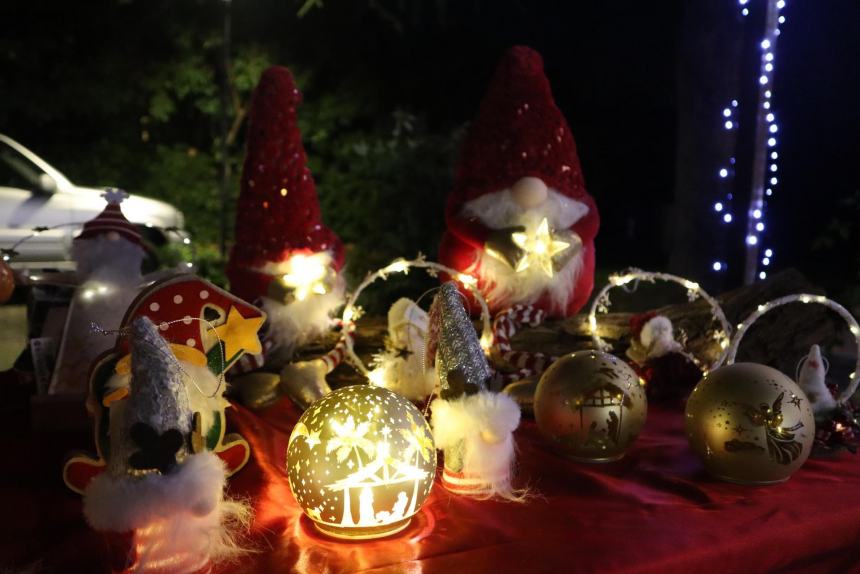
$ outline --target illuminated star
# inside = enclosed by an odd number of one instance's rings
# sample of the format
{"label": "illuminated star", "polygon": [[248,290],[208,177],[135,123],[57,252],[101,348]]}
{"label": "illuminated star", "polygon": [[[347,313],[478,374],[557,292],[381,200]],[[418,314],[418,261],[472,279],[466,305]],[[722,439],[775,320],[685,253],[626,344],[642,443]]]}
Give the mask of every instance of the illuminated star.
{"label": "illuminated star", "polygon": [[305,438],[306,442],[311,449],[321,443],[319,436],[320,436],[320,432],[318,429],[317,431],[309,432],[308,436]]}
{"label": "illuminated star", "polygon": [[800,409],[802,400],[801,398],[795,395],[792,395],[791,401],[787,401],[792,404],[793,404],[799,409]]}
{"label": "illuminated star", "polygon": [[533,235],[522,232],[515,232],[510,237],[516,245],[526,253],[517,264],[515,271],[519,273],[533,266],[539,267],[548,277],[553,277],[553,257],[569,248],[571,243],[554,239],[549,229],[548,219],[544,218]]}
{"label": "illuminated star", "polygon": [[262,347],[257,334],[265,319],[264,317],[253,317],[248,319],[244,318],[236,307],[231,307],[226,322],[213,330],[224,344],[224,354],[228,361],[243,351],[252,354],[258,354],[262,352]]}

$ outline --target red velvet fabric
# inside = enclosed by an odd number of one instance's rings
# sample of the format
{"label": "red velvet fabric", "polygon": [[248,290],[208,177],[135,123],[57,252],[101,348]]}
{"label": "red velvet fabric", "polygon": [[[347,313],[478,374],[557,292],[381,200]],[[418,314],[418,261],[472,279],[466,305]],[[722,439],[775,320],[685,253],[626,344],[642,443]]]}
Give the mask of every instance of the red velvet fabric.
{"label": "red velvet fabric", "polygon": [[[598,572],[677,573],[860,572],[860,458],[845,454],[835,460],[811,460],[785,484],[767,487],[745,487],[711,480],[690,451],[682,431],[681,411],[652,407],[645,429],[624,460],[606,465],[587,465],[566,461],[547,451],[533,422],[525,421],[517,432],[520,466],[517,480],[532,487],[533,498],[524,504],[471,500],[449,494],[437,482],[425,507],[403,533],[386,540],[353,543],[332,541],[317,534],[292,498],[284,469],[288,435],[299,414],[286,399],[259,415],[238,407],[231,411],[233,427],[250,441],[253,455],[247,467],[232,479],[231,495],[249,497],[257,509],[251,541],[260,551],[220,572],[419,572],[423,573]],[[103,553],[100,537],[87,528],[80,514],[80,497],[62,489],[59,468],[61,450],[82,436],[63,434],[7,440],[7,466],[1,480],[0,503],[5,519],[0,526],[0,567],[26,565],[40,560],[44,572],[96,572]]]}

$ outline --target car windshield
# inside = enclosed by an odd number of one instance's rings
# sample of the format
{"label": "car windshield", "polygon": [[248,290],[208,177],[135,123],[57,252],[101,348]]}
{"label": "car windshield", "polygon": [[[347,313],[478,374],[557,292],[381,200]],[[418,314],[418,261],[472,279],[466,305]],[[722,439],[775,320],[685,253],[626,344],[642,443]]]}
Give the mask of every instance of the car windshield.
{"label": "car windshield", "polygon": [[16,150],[4,142],[0,141],[0,187],[11,187],[34,191],[42,189],[42,178],[47,174]]}

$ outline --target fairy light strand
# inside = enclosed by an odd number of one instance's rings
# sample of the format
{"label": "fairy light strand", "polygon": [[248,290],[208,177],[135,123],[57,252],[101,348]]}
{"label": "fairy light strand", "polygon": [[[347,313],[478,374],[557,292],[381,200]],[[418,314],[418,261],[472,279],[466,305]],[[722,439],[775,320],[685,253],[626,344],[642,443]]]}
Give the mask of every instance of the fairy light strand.
{"label": "fairy light strand", "polygon": [[849,384],[836,399],[839,404],[845,404],[855,392],[860,382],[860,325],[850,312],[838,303],[824,296],[804,293],[784,296],[759,305],[756,310],[752,313],[739,324],[730,344],[726,360],[726,364],[734,364],[741,341],[748,330],[761,316],[775,308],[792,303],[813,304],[821,304],[835,312],[844,319],[854,340],[857,351],[857,357],[854,370],[849,377]]}
{"label": "fairy light strand", "polygon": [[[655,283],[657,281],[662,281],[675,283],[686,288],[689,300],[694,301],[700,298],[708,304],[711,310],[712,320],[716,320],[720,324],[720,329],[714,331],[713,337],[721,349],[719,356],[707,367],[698,359],[694,357],[696,364],[703,369],[706,373],[720,366],[727,356],[732,331],[731,326],[718,302],[711,296],[696,282],[672,274],[657,272],[650,272],[632,268],[619,273],[610,275],[608,283],[602,289],[594,299],[590,308],[588,319],[593,345],[598,349],[604,351],[612,351],[612,345],[600,337],[597,319],[597,313],[607,313],[611,303],[608,293],[613,289],[619,287],[627,289],[631,292],[636,290],[639,282]],[[632,283],[631,287],[626,287]]]}
{"label": "fairy light strand", "polygon": [[[744,239],[747,260],[745,264],[745,282],[749,283],[756,279],[766,279],[767,269],[773,261],[773,249],[764,245],[763,238],[767,232],[766,207],[779,182],[779,168],[777,161],[779,154],[777,150],[779,127],[772,105],[776,45],[777,37],[781,34],[780,26],[785,23],[785,16],[780,14],[786,5],[785,0],[768,0],[764,37],[759,44],[760,52],[757,122],[757,140],[766,148],[760,160],[765,164],[753,170],[754,174],[763,174],[763,179],[753,182]],[[723,198],[712,205],[715,213],[723,225],[731,225],[737,218],[733,208],[733,194],[728,190]],[[738,129],[738,100],[732,100],[730,105],[723,108],[720,119],[725,130],[730,131]],[[730,157],[726,165],[720,166],[717,171],[718,181],[728,181],[734,177],[735,157]],[[729,268],[726,261],[718,259],[711,262],[711,269],[716,272],[724,272]],[[749,14],[749,0],[737,0],[743,17]]]}

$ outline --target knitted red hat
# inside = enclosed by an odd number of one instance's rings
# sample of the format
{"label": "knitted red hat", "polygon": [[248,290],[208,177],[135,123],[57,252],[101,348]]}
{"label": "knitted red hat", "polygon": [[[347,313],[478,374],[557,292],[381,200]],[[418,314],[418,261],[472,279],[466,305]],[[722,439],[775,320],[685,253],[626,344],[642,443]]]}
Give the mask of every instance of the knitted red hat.
{"label": "knitted red hat", "polygon": [[278,263],[286,260],[294,253],[332,252],[334,269],[339,270],[343,262],[343,248],[340,239],[328,228],[323,225],[314,180],[307,165],[307,159],[298,127],[296,109],[302,100],[289,69],[273,65],[263,73],[252,99],[249,115],[246,155],[242,176],[235,228],[235,243],[230,255],[227,273],[234,291],[246,298],[252,298],[252,293],[243,288],[249,270],[256,270],[268,263]]}
{"label": "knitted red hat", "polygon": [[549,83],[543,71],[543,62],[539,52],[524,46],[514,46],[504,55],[479,109],[478,116],[470,126],[462,148],[452,197],[453,207],[457,208],[478,197],[510,187],[519,179],[526,176],[539,177],[549,187],[570,198],[580,200],[587,196],[575,142],[567,122],[554,101]]}
{"label": "knitted red hat", "polygon": [[116,233],[134,244],[142,245],[142,238],[136,227],[124,216],[119,204],[129,195],[120,189],[109,188],[101,195],[106,199],[107,205],[102,212],[92,219],[85,223],[82,230],[75,240],[90,239],[111,233]]}

